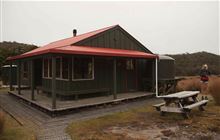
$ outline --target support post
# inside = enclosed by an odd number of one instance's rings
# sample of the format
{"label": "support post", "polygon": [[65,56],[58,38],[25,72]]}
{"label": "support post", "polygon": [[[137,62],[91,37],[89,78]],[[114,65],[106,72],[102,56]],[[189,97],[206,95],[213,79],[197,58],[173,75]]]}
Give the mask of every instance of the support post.
{"label": "support post", "polygon": [[21,62],[22,61],[18,60],[17,71],[17,79],[18,91],[19,96],[21,93]]}
{"label": "support post", "polygon": [[156,57],[155,59],[155,81],[156,93],[156,97],[160,97],[158,94],[158,61]]}
{"label": "support post", "polygon": [[117,99],[117,74],[116,71],[117,73],[116,66],[117,68],[117,63],[116,58],[114,58],[113,63],[113,95],[114,99]]}
{"label": "support post", "polygon": [[35,85],[34,80],[34,69],[33,60],[30,60],[30,72],[31,86],[31,100],[35,100],[34,93],[34,83]]}
{"label": "support post", "polygon": [[10,62],[10,72],[9,76],[10,84],[9,82],[10,86],[10,90],[11,92],[13,88],[12,85],[12,62]]}
{"label": "support post", "polygon": [[54,56],[52,56],[52,109],[56,109],[56,91],[55,93],[56,89],[56,57]]}

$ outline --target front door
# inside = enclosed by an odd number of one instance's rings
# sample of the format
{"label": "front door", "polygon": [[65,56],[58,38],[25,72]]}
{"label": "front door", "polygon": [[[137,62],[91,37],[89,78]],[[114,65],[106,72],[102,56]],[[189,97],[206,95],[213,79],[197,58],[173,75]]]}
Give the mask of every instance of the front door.
{"label": "front door", "polygon": [[135,59],[126,59],[126,63],[125,61],[126,67],[125,66],[126,72],[126,87],[128,92],[131,91],[136,91],[137,89],[137,77],[136,68]]}

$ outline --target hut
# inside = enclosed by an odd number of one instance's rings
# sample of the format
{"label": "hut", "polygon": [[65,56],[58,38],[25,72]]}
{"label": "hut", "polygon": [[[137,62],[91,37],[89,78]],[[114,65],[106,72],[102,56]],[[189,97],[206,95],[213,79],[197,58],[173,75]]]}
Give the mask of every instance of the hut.
{"label": "hut", "polygon": [[[10,63],[11,67],[14,63],[18,66],[17,70],[18,78],[18,94],[21,94],[21,85],[29,85],[31,92],[31,99],[35,100],[35,89],[41,90],[46,93],[50,94],[52,98],[52,108],[56,108],[56,100],[58,96],[71,99],[71,97],[78,98],[79,95],[87,94],[88,95],[93,95],[97,93],[104,93],[113,94],[114,99],[116,99],[119,93],[135,92],[144,90],[143,79],[147,79],[150,81],[154,81],[155,60],[157,60],[157,55],[154,54],[136,39],[121,27],[119,25],[115,25],[79,35],[77,35],[77,30],[73,30],[73,36],[71,37],[53,42],[26,53],[16,56],[10,57],[7,59]],[[12,91],[12,82],[9,87]],[[150,86],[153,86],[152,82]]]}

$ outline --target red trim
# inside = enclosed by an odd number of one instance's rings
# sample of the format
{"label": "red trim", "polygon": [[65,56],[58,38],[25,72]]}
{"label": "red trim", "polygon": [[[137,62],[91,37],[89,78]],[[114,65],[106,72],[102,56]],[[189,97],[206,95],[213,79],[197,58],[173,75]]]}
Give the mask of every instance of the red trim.
{"label": "red trim", "polygon": [[6,60],[12,60],[17,59],[34,56],[49,53],[54,53],[71,54],[87,55],[102,56],[106,56],[121,57],[138,58],[155,58],[159,57],[157,55],[143,52],[131,50],[116,49],[108,48],[102,48],[86,46],[64,46],[66,47],[53,48],[53,49],[38,51],[40,52],[30,53],[26,53],[22,55],[11,57]]}

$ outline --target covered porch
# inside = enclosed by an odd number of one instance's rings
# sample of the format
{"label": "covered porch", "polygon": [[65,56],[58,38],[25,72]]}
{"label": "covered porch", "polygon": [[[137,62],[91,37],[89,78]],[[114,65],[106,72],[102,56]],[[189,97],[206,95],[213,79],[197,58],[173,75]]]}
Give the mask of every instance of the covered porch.
{"label": "covered porch", "polygon": [[46,95],[41,93],[35,94],[35,100],[32,100],[30,94],[31,94],[31,90],[24,90],[23,89],[22,94],[18,94],[18,91],[14,90],[16,91],[9,91],[9,94],[32,106],[37,108],[46,113],[50,115],[57,115],[66,114],[68,113],[80,111],[84,109],[88,109],[93,107],[113,105],[118,104],[124,102],[128,102],[154,97],[155,95],[154,93],[150,92],[142,92],[126,93],[122,93],[117,95],[117,100],[116,98],[115,100],[113,95],[106,96],[102,96],[90,98],[86,98],[77,100],[57,100],[56,103],[56,109],[51,108],[53,107],[51,103],[51,97],[46,96]]}
{"label": "covered porch", "polygon": [[[17,57],[10,58],[10,67],[15,61],[18,66],[17,72],[18,74],[17,90],[13,92],[13,86],[11,82],[9,93],[30,103],[51,111],[55,111],[65,109],[65,110],[108,103],[146,97],[153,94],[143,90],[141,86],[143,78],[146,78],[145,72],[146,68],[149,72],[147,77],[152,81],[150,86],[154,87],[154,67],[157,57],[156,55],[137,51],[116,49],[88,47],[67,46],[59,48],[52,49],[48,52],[43,51],[40,53],[29,55],[28,53]],[[90,75],[89,79],[74,79],[75,65],[73,58],[81,58],[90,57],[92,61],[86,60],[90,63],[87,63],[88,69],[93,69],[93,71]],[[104,89],[109,92],[108,96],[96,97],[85,99],[64,101],[56,98],[62,95],[67,95],[72,94],[76,95],[83,92],[88,93],[100,91]],[[68,70],[66,79],[58,78],[57,75],[61,71],[58,71],[57,66],[60,65],[56,59],[60,57],[64,57],[71,61],[64,63]],[[25,69],[21,67],[23,62],[27,62],[27,69],[30,70],[26,73],[27,77],[25,83],[21,73],[24,75]],[[48,59],[48,68],[52,67],[46,71],[48,77],[45,77],[44,63],[44,58]],[[21,87],[25,84],[31,88],[28,90],[22,90]],[[39,94],[36,90],[39,84],[43,92]],[[44,92],[49,93],[48,97]],[[123,86],[126,90],[121,89]],[[126,76],[122,75],[126,72]],[[12,76],[9,77],[12,81]],[[78,88],[78,91],[74,90]],[[90,68],[90,64],[92,64]]]}

